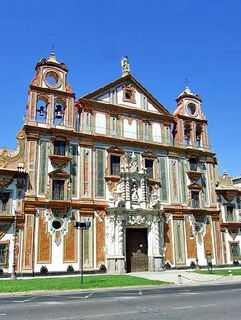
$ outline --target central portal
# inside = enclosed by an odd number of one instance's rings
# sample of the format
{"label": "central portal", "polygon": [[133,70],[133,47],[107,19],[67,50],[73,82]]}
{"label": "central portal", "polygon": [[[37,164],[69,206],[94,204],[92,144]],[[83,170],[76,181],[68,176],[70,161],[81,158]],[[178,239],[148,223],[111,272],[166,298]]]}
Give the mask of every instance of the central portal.
{"label": "central portal", "polygon": [[147,271],[148,269],[148,253],[147,232],[147,228],[126,228],[126,252],[127,272],[132,272]]}

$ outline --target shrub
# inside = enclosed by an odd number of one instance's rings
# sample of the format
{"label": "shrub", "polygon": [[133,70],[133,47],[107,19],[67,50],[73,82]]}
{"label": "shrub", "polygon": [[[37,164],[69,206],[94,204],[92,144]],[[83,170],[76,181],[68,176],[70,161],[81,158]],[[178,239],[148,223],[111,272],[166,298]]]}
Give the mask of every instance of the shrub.
{"label": "shrub", "polygon": [[99,268],[99,271],[104,273],[105,272],[107,271],[106,266],[103,264],[101,264]]}
{"label": "shrub", "polygon": [[190,267],[194,269],[196,266],[195,262],[193,261],[190,262]]}
{"label": "shrub", "polygon": [[74,269],[72,265],[68,265],[67,270],[68,273],[73,273],[74,271]]}
{"label": "shrub", "polygon": [[46,266],[42,265],[40,270],[40,274],[43,275],[47,274],[48,272],[48,270]]}
{"label": "shrub", "polygon": [[167,261],[164,265],[164,269],[167,270],[171,269],[171,264],[168,262]]}
{"label": "shrub", "polygon": [[233,265],[239,265],[239,261],[238,260],[234,260],[233,263]]}

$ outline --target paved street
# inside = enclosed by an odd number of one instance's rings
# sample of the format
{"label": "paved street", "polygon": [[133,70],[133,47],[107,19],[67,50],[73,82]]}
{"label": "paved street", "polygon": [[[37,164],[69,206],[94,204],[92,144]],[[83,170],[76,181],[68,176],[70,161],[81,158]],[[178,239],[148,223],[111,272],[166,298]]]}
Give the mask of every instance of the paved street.
{"label": "paved street", "polygon": [[215,320],[240,319],[241,283],[233,284],[206,286],[175,286],[162,288],[113,290],[81,292],[77,293],[67,293],[63,295],[56,294],[48,295],[2,296],[0,299],[0,320],[31,320],[38,320],[42,319],[51,320],[102,319],[151,319],[176,320],[174,319],[199,320],[210,319]]}

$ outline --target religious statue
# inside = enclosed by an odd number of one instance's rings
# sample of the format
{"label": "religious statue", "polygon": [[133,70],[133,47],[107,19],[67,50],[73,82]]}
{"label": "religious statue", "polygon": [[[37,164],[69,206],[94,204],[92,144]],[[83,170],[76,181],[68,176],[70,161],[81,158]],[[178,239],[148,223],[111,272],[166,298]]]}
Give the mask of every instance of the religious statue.
{"label": "religious statue", "polygon": [[130,74],[130,68],[129,61],[127,56],[126,56],[122,58],[121,62],[122,72],[122,76],[126,76],[126,75]]}

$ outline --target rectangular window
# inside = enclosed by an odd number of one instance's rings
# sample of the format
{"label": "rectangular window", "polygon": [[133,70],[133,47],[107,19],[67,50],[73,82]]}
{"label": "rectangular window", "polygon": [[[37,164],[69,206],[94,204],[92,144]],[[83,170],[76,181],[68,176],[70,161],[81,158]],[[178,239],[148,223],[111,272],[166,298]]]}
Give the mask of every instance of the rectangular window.
{"label": "rectangular window", "polygon": [[8,192],[0,192],[0,212],[4,213],[7,214],[5,213],[10,213],[11,206],[9,204],[10,193]]}
{"label": "rectangular window", "polygon": [[97,112],[95,115],[95,132],[98,133],[102,134],[106,134],[106,117],[105,113],[103,113]]}
{"label": "rectangular window", "polygon": [[2,266],[7,267],[8,265],[8,260],[9,244],[7,243],[0,243],[0,266]]}
{"label": "rectangular window", "polygon": [[189,160],[190,170],[193,171],[197,171],[197,166],[198,168],[197,161],[195,158],[192,158]]}
{"label": "rectangular window", "polygon": [[239,242],[232,242],[230,243],[231,255],[231,259],[240,259],[240,249]]}
{"label": "rectangular window", "polygon": [[84,127],[85,131],[91,131],[91,113],[87,112],[85,112],[84,123]]}
{"label": "rectangular window", "polygon": [[116,156],[112,155],[110,157],[111,164],[110,162],[111,175],[119,175],[120,173],[120,156]]}
{"label": "rectangular window", "polygon": [[199,196],[199,192],[197,191],[191,191],[192,207],[193,208],[200,208]]}
{"label": "rectangular window", "polygon": [[64,189],[65,181],[63,180],[53,180],[53,190],[52,194],[53,196],[53,200],[64,200]]}
{"label": "rectangular window", "polygon": [[147,173],[148,178],[153,179],[154,176],[153,171],[154,165],[154,161],[151,159],[145,159],[145,166]]}
{"label": "rectangular window", "polygon": [[235,222],[234,209],[235,208],[231,205],[227,205],[226,208],[226,221],[231,222]]}
{"label": "rectangular window", "polygon": [[61,140],[56,140],[54,143],[54,154],[57,155],[65,156],[66,142]]}
{"label": "rectangular window", "polygon": [[110,120],[110,133],[112,136],[116,136],[117,134],[117,118],[115,117],[111,117]]}
{"label": "rectangular window", "polygon": [[144,126],[143,129],[143,136],[145,137],[143,137],[145,141],[149,141],[150,139],[150,125],[148,123],[144,123],[143,126]]}
{"label": "rectangular window", "polygon": [[79,132],[81,129],[81,113],[79,110],[76,114],[75,118],[75,122],[76,130],[77,131]]}

